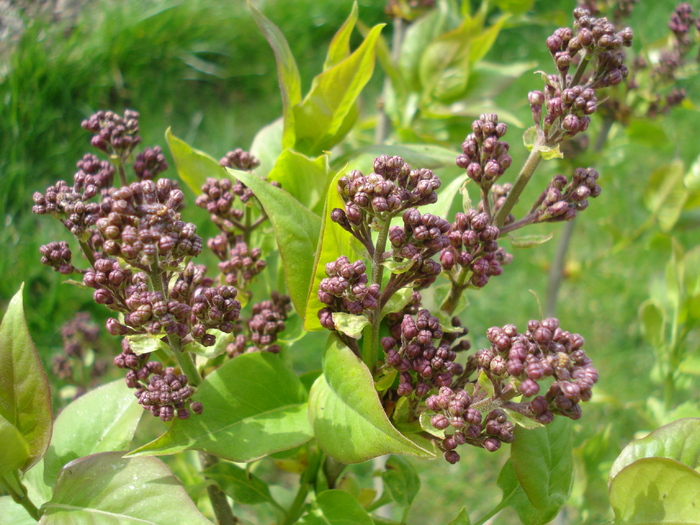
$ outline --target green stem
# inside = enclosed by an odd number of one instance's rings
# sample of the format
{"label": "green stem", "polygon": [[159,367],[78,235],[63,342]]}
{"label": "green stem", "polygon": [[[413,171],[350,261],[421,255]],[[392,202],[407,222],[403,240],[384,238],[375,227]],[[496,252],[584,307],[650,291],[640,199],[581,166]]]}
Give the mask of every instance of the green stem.
{"label": "green stem", "polygon": [[16,471],[13,471],[0,476],[0,484],[9,494],[15,502],[21,505],[34,520],[39,521],[40,517],[39,510],[30,499],[26,488],[21,482]]}
{"label": "green stem", "polygon": [[453,314],[464,290],[468,287],[465,284],[470,273],[469,268],[460,268],[457,279],[451,282],[450,291],[440,307],[440,310],[450,316]]}
{"label": "green stem", "polygon": [[[389,90],[391,86],[391,79],[387,76],[384,81],[381,98],[381,105],[378,116],[377,126],[375,130],[375,143],[380,144],[384,143],[388,137],[391,124],[391,121],[383,106],[385,100],[387,99]],[[391,60],[394,66],[398,63],[405,33],[406,24],[404,20],[397,16],[393,22],[393,30],[391,56]]]}
{"label": "green stem", "polygon": [[503,204],[496,213],[492,222],[499,228],[503,226],[513,207],[518,201],[521,194],[529,182],[537,167],[542,159],[539,149],[543,145],[541,142],[542,138],[538,138],[534,145],[513,186],[512,190],[510,191]]}
{"label": "green stem", "polygon": [[122,158],[117,155],[113,156],[114,164],[116,164],[117,170],[119,177],[120,182],[122,186],[128,186],[128,183],[124,166],[124,163]]}
{"label": "green stem", "polygon": [[508,503],[511,497],[514,495],[515,491],[508,496],[504,498],[501,502],[490,511],[486,514],[474,522],[473,521],[473,525],[482,525],[495,516],[504,509],[508,506]]}
{"label": "green stem", "polygon": [[[219,525],[234,525],[239,522],[234,515],[225,493],[217,485],[212,483],[207,486],[207,492]],[[202,469],[204,470],[217,464],[218,458],[210,454],[203,452],[199,452],[199,457]]]}
{"label": "green stem", "polygon": [[[377,363],[378,355],[379,334],[381,319],[381,306],[378,302],[376,309],[372,312],[371,319],[371,326],[369,334],[365,333],[362,352],[363,361],[373,374]],[[381,263],[386,248],[391,220],[391,217],[387,217],[380,225],[377,240],[372,258],[371,279],[370,284],[379,284],[381,287],[384,267]]]}
{"label": "green stem", "polygon": [[592,55],[586,50],[584,50],[584,56],[580,61],[575,73],[574,74],[571,82],[568,86],[576,86],[580,81],[592,57]]}
{"label": "green stem", "polygon": [[[168,343],[176,360],[182,371],[187,377],[190,384],[196,388],[202,382],[202,378],[194,362],[190,353],[183,351],[181,338],[175,334],[167,334]],[[149,276],[149,280],[154,291],[161,292],[165,298],[169,297],[166,283],[164,283],[165,275],[158,266],[157,262],[154,262],[150,269]]]}

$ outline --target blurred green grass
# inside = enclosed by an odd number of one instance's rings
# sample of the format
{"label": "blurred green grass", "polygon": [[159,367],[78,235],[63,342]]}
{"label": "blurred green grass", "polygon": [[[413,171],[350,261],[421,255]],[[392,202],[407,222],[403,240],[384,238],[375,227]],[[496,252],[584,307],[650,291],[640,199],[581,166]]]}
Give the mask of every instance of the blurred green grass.
{"label": "blurred green grass", "polygon": [[[279,116],[281,109],[273,55],[241,1],[96,0],[74,20],[58,21],[39,17],[25,20],[26,30],[0,68],[0,248],[0,309],[4,308],[22,281],[27,282],[30,330],[45,359],[60,345],[60,325],[78,310],[90,310],[103,319],[106,313],[92,304],[91,293],[59,283],[64,279],[39,264],[38,247],[54,239],[68,239],[58,224],[31,214],[31,195],[58,179],[71,179],[76,161],[89,149],[87,134],[78,127],[81,120],[97,109],[140,110],[144,145],[164,144],[163,133],[169,125],[179,137],[216,156],[236,147],[248,147],[257,129]],[[652,170],[678,156],[688,165],[697,155],[697,111],[677,108],[656,135],[647,130],[635,136],[617,128],[612,133],[604,156],[589,155],[581,161],[600,170],[603,193],[578,220],[559,305],[559,317],[564,328],[586,336],[586,349],[602,375],[595,395],[617,402],[591,403],[575,426],[577,446],[612,422],[616,430],[602,460],[610,461],[645,423],[629,406],[642,404],[657,389],[648,378],[653,359],[650,346],[641,338],[636,309],[647,296],[650,279],[662,272],[669,255],[648,231],[619,251],[615,247],[648,219],[640,198]],[[483,291],[471,294],[465,318],[476,349],[485,345],[485,328],[512,322],[522,328],[528,319],[540,317],[539,301],[544,302],[547,272],[561,227],[548,224],[528,233],[556,232],[554,240],[536,249],[515,251],[515,261]],[[494,457],[473,449],[454,467],[439,462],[417,463],[424,485],[409,520],[412,524],[448,522],[464,504],[472,515],[486,511],[501,495],[494,482],[506,454],[500,452]],[[349,12],[351,1],[278,0],[261,3],[264,11],[286,34],[300,68],[305,88],[322,65],[326,45]],[[533,48],[532,42],[543,42],[555,27],[547,14],[553,6],[543,0],[536,3],[532,24],[505,30],[486,59],[496,62],[539,60],[542,69],[551,67],[545,47]],[[640,4],[630,21],[638,42],[653,43],[664,37],[673,1]],[[528,122],[525,93],[537,87],[538,76],[526,74],[498,99]],[[368,26],[383,20],[383,1],[360,1],[360,17]],[[591,488],[592,523],[605,509],[603,470]],[[516,129],[512,127],[508,135],[516,162],[525,155]],[[562,166],[549,162],[536,176],[542,185],[556,172],[566,172]],[[700,100],[698,82],[691,79],[683,83],[692,99]],[[679,234],[690,247],[697,235],[692,224]],[[184,214],[195,222],[206,215],[190,206]],[[497,518],[496,523],[512,523],[513,515]],[[687,395],[697,401],[697,388]],[[565,11],[572,1],[556,6]]]}

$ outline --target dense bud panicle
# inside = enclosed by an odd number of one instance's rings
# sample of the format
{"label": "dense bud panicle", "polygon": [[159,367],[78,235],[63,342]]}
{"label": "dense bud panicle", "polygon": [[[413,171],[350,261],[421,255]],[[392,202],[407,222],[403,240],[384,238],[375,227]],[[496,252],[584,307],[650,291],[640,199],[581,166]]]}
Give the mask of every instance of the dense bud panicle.
{"label": "dense bud panicle", "polygon": [[318,300],[328,306],[319,311],[319,317],[323,326],[329,329],[335,329],[331,315],[335,312],[343,312],[355,315],[360,315],[366,310],[373,310],[377,308],[380,295],[380,289],[378,285],[368,285],[368,278],[365,264],[360,260],[351,263],[347,256],[341,256],[335,261],[327,264],[325,269],[327,277],[322,280],[319,286]]}
{"label": "dense bud panicle", "polygon": [[245,353],[260,351],[275,353],[280,352],[280,346],[276,343],[278,335],[284,331],[288,312],[291,310],[291,300],[288,296],[279,294],[273,290],[270,299],[254,304],[252,310],[252,315],[245,323],[248,330],[244,335],[242,325],[235,326],[233,341],[227,345],[226,351],[230,359]]}
{"label": "dense bud panicle", "polygon": [[509,146],[507,142],[499,140],[505,135],[507,128],[506,123],[499,123],[497,114],[482,114],[479,119],[473,122],[472,127],[473,132],[466,137],[462,145],[463,154],[459,155],[456,160],[457,166],[465,169],[469,177],[481,187],[486,190],[499,178],[512,163],[512,159],[508,153]]}
{"label": "dense bud panicle", "polygon": [[582,211],[588,207],[588,198],[596,198],[602,191],[597,182],[599,174],[594,168],[577,168],[570,182],[564,175],[556,175],[536,201],[530,213],[534,218],[533,222],[554,222],[571,220],[576,217],[578,211]]}
{"label": "dense bud panicle", "polygon": [[112,154],[123,159],[127,158],[136,146],[142,141],[139,133],[139,113],[132,110],[126,110],[123,117],[112,111],[99,111],[81,123],[81,127],[94,134],[91,140],[92,146],[106,153]]}

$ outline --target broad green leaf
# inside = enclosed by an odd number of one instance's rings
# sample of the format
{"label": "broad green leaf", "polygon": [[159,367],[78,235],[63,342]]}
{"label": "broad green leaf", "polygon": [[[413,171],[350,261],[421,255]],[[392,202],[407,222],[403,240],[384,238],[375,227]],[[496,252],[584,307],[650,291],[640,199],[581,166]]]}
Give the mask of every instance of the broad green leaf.
{"label": "broad green leaf", "polygon": [[201,186],[205,183],[207,178],[211,177],[219,179],[223,177],[225,173],[223,169],[215,159],[209,155],[199,150],[193,148],[183,140],[173,135],[171,128],[168,128],[165,135],[166,141],[174,160],[179,176],[192,191],[196,195],[201,193]]}
{"label": "broad green leaf", "polygon": [[33,519],[21,505],[17,503],[9,496],[0,496],[0,525],[36,525],[37,522]]}
{"label": "broad green leaf", "polygon": [[294,107],[294,116],[296,140],[293,147],[298,151],[311,155],[317,155],[324,151],[329,150],[341,140],[352,124],[345,121],[352,111],[358,97],[372,75],[374,68],[377,41],[384,24],[379,24],[373,28],[358,48],[346,59],[315,77],[309,92],[302,102]]}
{"label": "broad green leaf", "polygon": [[98,523],[102,525],[146,524],[171,525],[175,523],[186,523],[190,525],[212,525],[209,521],[201,514],[180,483],[165,464],[157,458],[123,458],[121,452],[105,452],[77,459],[66,465],[59,475],[53,498],[42,507],[41,525],[85,525]]}
{"label": "broad green leaf", "polygon": [[279,356],[265,352],[245,354],[232,359],[206,377],[194,397],[204,405],[204,412],[200,415],[192,415],[188,420],[176,420],[165,434],[154,441],[132,452],[128,456],[156,455],[171,454],[185,450],[201,450],[234,462],[249,462],[278,451],[290,449],[309,440],[312,436],[307,416],[307,393],[297,376],[286,366]]}
{"label": "broad green leaf", "polygon": [[420,74],[420,70],[421,58],[431,42],[441,34],[444,30],[447,17],[443,9],[433,10],[410,25],[406,31],[403,45],[401,47],[401,54],[399,60],[399,66],[403,76],[407,81],[412,90],[417,91],[421,91]]}
{"label": "broad green leaf", "polygon": [[547,235],[540,235],[536,234],[526,235],[516,237],[512,235],[509,235],[508,238],[514,248],[529,248],[537,246],[545,243],[552,239],[554,235],[554,231]]}
{"label": "broad green leaf", "polygon": [[317,496],[314,507],[310,512],[302,517],[298,522],[301,525],[373,525],[374,522],[369,514],[351,494],[342,490],[333,489],[324,491]]}
{"label": "broad green leaf", "polygon": [[102,386],[82,396],[67,406],[60,414],[55,423],[51,443],[44,458],[44,480],[47,485],[53,486],[62,467],[69,462],[77,458],[101,452],[122,451],[128,449],[141,417],[144,411],[135,398],[133,390],[127,387],[124,381],[120,379]]}
{"label": "broad green leaf", "polygon": [[318,213],[322,212],[322,201],[326,194],[331,177],[329,175],[328,155],[321,155],[314,160],[291,150],[285,150],[278,158],[274,166],[267,176],[269,181],[276,181],[280,183],[283,189],[290,193],[293,197],[308,209]]}
{"label": "broad green leaf", "polygon": [[400,456],[391,456],[386,463],[386,470],[382,473],[385,489],[389,491],[394,501],[401,507],[410,507],[414,500],[420,489],[420,479],[413,466],[408,459]]}
{"label": "broad green leaf", "polygon": [[531,9],[534,4],[534,0],[496,0],[495,3],[499,8],[500,10],[508,13],[519,14],[524,14]]}
{"label": "broad green leaf", "polygon": [[255,475],[231,463],[220,462],[207,469],[203,473],[206,477],[216,481],[220,488],[233,499],[235,504],[246,504],[251,505],[263,503],[269,503],[279,508],[279,506],[270,493],[268,485]]}
{"label": "broad green leaf", "polygon": [[640,306],[638,315],[641,322],[642,333],[647,340],[655,347],[660,347],[664,341],[665,312],[662,307],[654,299],[648,299]]}
{"label": "broad green leaf", "polygon": [[615,525],[640,524],[648,525],[655,524],[700,524],[700,474],[691,468],[671,459],[653,457],[638,460],[620,471],[611,482],[609,490],[610,503],[615,515]]}
{"label": "broad green leaf", "polygon": [[365,327],[370,325],[370,322],[365,315],[355,315],[343,312],[333,312],[332,317],[335,326],[338,331],[354,339],[358,339],[362,336],[362,332]]}
{"label": "broad green leaf", "polygon": [[446,525],[470,525],[471,523],[467,512],[465,507],[462,508],[456,517]]}
{"label": "broad green leaf", "polygon": [[678,420],[657,429],[644,438],[633,441],[625,447],[613,464],[609,476],[609,480],[613,479],[621,470],[636,461],[643,458],[660,457],[671,459],[682,463],[693,469],[700,469],[700,419],[690,418]]}
{"label": "broad green leaf", "polygon": [[314,429],[314,434],[321,449],[327,454],[344,463],[357,463],[385,454],[400,454],[431,458],[435,455],[416,445],[396,430],[387,417],[374,388],[373,378],[366,366],[336,336],[332,335],[325,352],[323,362],[323,375],[318,378],[311,390],[309,405],[309,417]]}
{"label": "broad green leaf", "polygon": [[653,171],[651,175],[643,196],[645,205],[656,218],[662,231],[669,232],[679,219],[689,192],[683,182],[685,168],[682,161],[677,160],[669,164],[661,167]]}
{"label": "broad green leaf", "polygon": [[339,225],[330,219],[330,214],[334,208],[344,208],[344,203],[337,190],[339,180],[344,174],[345,170],[340,170],[333,179],[328,188],[322,218],[321,236],[318,248],[314,247],[315,255],[313,266],[313,274],[308,292],[305,311],[297,309],[297,312],[304,312],[304,329],[310,331],[322,329],[318,316],[318,311],[327,306],[318,299],[318,288],[322,279],[326,277],[325,270],[325,264],[335,261],[340,255],[352,253],[352,244],[353,236]]}
{"label": "broad green leaf", "polygon": [[511,460],[519,482],[533,506],[540,510],[559,508],[567,501],[573,481],[573,464],[571,430],[571,420],[558,416],[552,423],[544,427],[530,430],[517,426],[514,433],[516,438],[511,446]]}
{"label": "broad green leaf", "polygon": [[[7,450],[13,450],[4,460],[8,464],[0,464],[0,475],[19,467],[23,472],[38,462],[45,452],[51,439],[52,425],[51,395],[48,380],[41,361],[30,335],[25,321],[22,295],[24,284],[11,300],[0,326],[0,434],[9,439],[8,443],[15,443]],[[14,433],[19,432],[28,447],[27,451]]]}
{"label": "broad green leaf", "polygon": [[30,457],[31,453],[29,444],[22,435],[17,427],[12,424],[0,415],[0,442],[3,446],[0,450],[0,476],[10,472],[21,468],[27,461]]}
{"label": "broad green leaf", "polygon": [[282,144],[285,148],[293,147],[295,140],[295,119],[294,108],[301,100],[301,81],[297,65],[286,40],[278,27],[257,10],[249,0],[248,6],[258,26],[270,45],[275,55],[277,65],[278,77],[283,106],[283,118],[284,124]]}
{"label": "broad green leaf", "polygon": [[246,172],[228,169],[229,174],[242,182],[253,191],[271,221],[284,267],[287,289],[297,312],[304,312],[314,269],[314,257],[321,230],[321,219],[305,207],[287,192],[282,189],[274,187],[257,176]]}
{"label": "broad green leaf", "polygon": [[511,458],[504,465],[499,475],[497,483],[503,492],[503,497],[499,507],[504,506],[508,506],[514,509],[517,513],[522,523],[529,525],[543,525],[551,522],[559,512],[561,506],[554,506],[543,509],[538,509],[531,503],[519,482],[514,469]]}
{"label": "broad green leaf", "polygon": [[127,336],[127,339],[132,350],[136,355],[141,355],[159,351],[160,350],[169,350],[169,345],[162,340],[162,336],[158,336],[146,334],[138,334],[136,335]]}
{"label": "broad green leaf", "polygon": [[324,71],[328,70],[341,62],[350,56],[350,38],[358,18],[358,9],[357,2],[354,0],[350,15],[347,19],[336,33],[331,41],[323,68]]}
{"label": "broad green leaf", "polygon": [[465,17],[459,27],[440,36],[431,42],[425,50],[421,58],[419,74],[423,93],[423,99],[426,103],[430,98],[435,98],[443,102],[449,102],[457,99],[465,93],[468,82],[471,63],[470,58],[470,49],[473,37],[479,29],[471,18]]}
{"label": "broad green leaf", "polygon": [[491,25],[487,28],[482,30],[478,35],[472,37],[469,53],[469,60],[472,65],[478,62],[485,56],[492,47],[505,23],[510,18],[510,14],[506,13],[498,17],[498,19]]}
{"label": "broad green leaf", "polygon": [[282,151],[283,119],[279,118],[258,131],[251,146],[251,154],[255,156],[260,162],[260,166],[254,171],[261,177],[266,177],[269,172],[273,167]]}

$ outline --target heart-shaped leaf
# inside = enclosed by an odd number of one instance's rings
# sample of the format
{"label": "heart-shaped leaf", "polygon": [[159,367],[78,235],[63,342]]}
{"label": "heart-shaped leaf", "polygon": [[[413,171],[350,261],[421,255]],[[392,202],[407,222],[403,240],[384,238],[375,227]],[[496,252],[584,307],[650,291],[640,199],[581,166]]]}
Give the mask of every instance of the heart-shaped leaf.
{"label": "heart-shaped leaf", "polygon": [[199,511],[177,479],[163,462],[157,458],[123,458],[121,452],[106,452],[81,458],[68,463],[59,474],[53,498],[42,507],[41,525],[69,525],[95,523],[121,525],[127,523],[137,523],[153,525],[171,525],[175,523],[186,523],[190,525],[212,525]]}
{"label": "heart-shaped leaf", "polygon": [[82,396],[67,406],[61,413],[55,422],[52,440],[44,459],[44,482],[53,487],[60,470],[69,461],[96,453],[127,450],[132,439],[144,410],[137,402],[132,389],[128,388],[123,380],[117,380],[102,386]]}
{"label": "heart-shaped leaf", "polygon": [[514,433],[515,439],[511,447],[511,460],[518,480],[533,506],[539,510],[559,508],[567,501],[573,481],[573,464],[571,430],[571,419],[559,417],[543,428],[527,429],[517,426]]}
{"label": "heart-shaped leaf", "polygon": [[642,524],[700,524],[700,474],[691,468],[672,459],[653,457],[638,460],[621,470],[613,479],[609,488],[610,502],[615,515],[615,524],[623,525]]}
{"label": "heart-shaped leaf", "polygon": [[239,356],[229,361],[206,377],[194,398],[205,406],[202,415],[194,415],[186,420],[176,420],[165,434],[154,441],[132,452],[128,456],[156,455],[171,454],[190,449],[201,450],[234,462],[246,462],[255,460],[275,452],[292,448],[311,439],[312,433],[307,417],[307,392],[298,378],[284,363],[279,356],[268,353],[252,353]]}
{"label": "heart-shaped leaf", "polygon": [[367,368],[357,356],[335,336],[331,335],[323,358],[323,375],[318,378],[311,389],[309,407],[309,417],[312,423],[317,442],[323,451],[343,463],[357,463],[385,454],[401,454],[429,458],[433,458],[434,454],[420,447],[399,432],[388,419],[379,400],[371,374]]}
{"label": "heart-shaped leaf", "polygon": [[22,293],[23,284],[10,302],[0,327],[0,436],[9,440],[2,442],[4,455],[0,455],[0,475],[18,468],[25,471],[40,460],[49,445],[52,429],[52,413],[49,383],[41,361],[29,333],[24,316]]}
{"label": "heart-shaped leaf", "polygon": [[613,479],[621,470],[639,459],[653,457],[661,457],[675,460],[695,469],[700,468],[700,418],[687,418],[678,420],[657,429],[644,438],[633,441],[625,447],[613,464],[609,476],[609,480]]}

